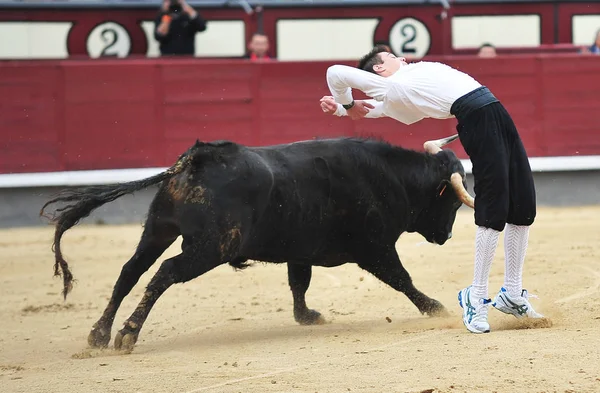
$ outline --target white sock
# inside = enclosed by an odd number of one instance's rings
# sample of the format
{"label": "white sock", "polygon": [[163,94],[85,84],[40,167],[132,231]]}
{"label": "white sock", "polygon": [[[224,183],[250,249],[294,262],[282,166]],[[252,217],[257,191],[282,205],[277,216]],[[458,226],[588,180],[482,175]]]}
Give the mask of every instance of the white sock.
{"label": "white sock", "polygon": [[511,224],[507,224],[504,238],[505,258],[505,272],[504,285],[510,297],[516,297],[521,296],[522,288],[522,274],[526,252],[528,244],[529,226],[519,226]]}
{"label": "white sock", "polygon": [[475,258],[474,275],[471,290],[473,297],[478,298],[488,298],[488,280],[491,267],[497,246],[500,232],[491,228],[489,228],[478,226],[476,231],[475,248]]}

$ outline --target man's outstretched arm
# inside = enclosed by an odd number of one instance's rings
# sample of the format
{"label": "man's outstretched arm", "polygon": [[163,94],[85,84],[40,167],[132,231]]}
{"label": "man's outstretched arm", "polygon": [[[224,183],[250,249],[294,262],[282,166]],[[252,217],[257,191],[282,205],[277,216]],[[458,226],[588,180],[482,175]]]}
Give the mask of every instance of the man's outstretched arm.
{"label": "man's outstretched arm", "polygon": [[353,102],[351,89],[354,88],[359,90],[378,101],[382,101],[387,90],[387,86],[388,82],[386,78],[357,68],[343,65],[332,65],[327,70],[327,80],[328,86],[336,102],[343,105],[347,105]]}
{"label": "man's outstretched arm", "polygon": [[[383,110],[383,103],[372,99],[370,100],[364,100],[365,103],[370,103],[373,107],[365,116],[365,118],[378,118],[386,116]],[[337,108],[333,115],[340,116],[340,117],[347,116],[347,111],[343,108],[342,104],[337,104],[336,102]]]}
{"label": "man's outstretched arm", "polygon": [[[334,115],[339,117],[348,116],[346,109],[340,104],[336,103],[333,96],[325,96],[321,98],[320,103],[322,111],[327,114]],[[367,111],[364,118],[378,118],[388,116],[384,113],[383,104],[384,103],[373,100],[358,100],[357,103],[362,102]]]}

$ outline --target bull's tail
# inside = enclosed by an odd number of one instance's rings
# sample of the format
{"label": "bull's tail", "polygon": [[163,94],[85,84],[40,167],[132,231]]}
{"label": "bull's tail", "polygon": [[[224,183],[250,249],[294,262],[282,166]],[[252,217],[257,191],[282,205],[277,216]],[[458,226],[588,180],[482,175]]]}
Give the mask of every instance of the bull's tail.
{"label": "bull's tail", "polygon": [[[65,299],[72,288],[73,276],[66,261],[63,257],[60,244],[62,236],[66,231],[74,226],[82,219],[88,216],[95,209],[122,196],[135,192],[168,179],[184,170],[193,160],[194,156],[193,152],[199,145],[198,143],[181,156],[176,163],[165,171],[158,174],[141,180],[123,183],[86,187],[62,191],[42,206],[40,215],[45,217],[55,224],[55,232],[52,250],[55,255],[54,276],[63,275],[63,295]],[[47,206],[56,202],[71,203],[55,210],[53,216],[49,216],[43,211]]]}

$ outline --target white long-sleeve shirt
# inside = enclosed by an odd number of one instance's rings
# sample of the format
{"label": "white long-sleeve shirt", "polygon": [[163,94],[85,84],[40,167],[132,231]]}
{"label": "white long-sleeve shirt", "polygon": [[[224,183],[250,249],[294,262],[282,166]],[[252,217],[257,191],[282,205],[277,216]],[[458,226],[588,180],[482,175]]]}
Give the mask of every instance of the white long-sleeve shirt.
{"label": "white long-sleeve shirt", "polygon": [[327,82],[333,97],[338,104],[338,108],[334,115],[341,116],[346,115],[346,111],[341,104],[349,104],[353,101],[352,92],[353,88],[360,90],[374,99],[367,101],[375,106],[365,117],[372,118],[387,116],[406,124],[411,124],[428,117],[439,119],[444,119],[454,117],[449,111],[455,100],[481,86],[474,78],[445,64],[434,62],[423,61],[402,66],[395,74],[388,77],[384,77],[353,67],[342,65],[334,65],[329,67],[327,71]]}

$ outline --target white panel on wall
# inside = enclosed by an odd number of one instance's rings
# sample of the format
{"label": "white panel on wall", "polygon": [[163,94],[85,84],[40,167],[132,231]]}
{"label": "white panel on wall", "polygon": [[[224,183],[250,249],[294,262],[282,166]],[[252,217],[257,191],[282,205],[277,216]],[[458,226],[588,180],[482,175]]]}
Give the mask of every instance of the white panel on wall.
{"label": "white panel on wall", "polygon": [[497,47],[521,47],[536,46],[540,45],[541,39],[540,25],[541,23],[539,15],[488,15],[484,16],[456,16],[451,19],[452,37],[452,45],[454,49],[478,47],[486,41]]}
{"label": "white panel on wall", "polygon": [[72,25],[72,22],[0,22],[0,58],[5,59],[17,58],[28,59],[59,59],[68,57],[67,42],[68,33]]}
{"label": "white panel on wall", "polygon": [[154,35],[154,31],[155,25],[154,21],[141,21],[141,26],[144,31],[146,35],[148,45],[147,54],[148,57],[158,57],[160,54],[158,41],[155,40]]}
{"label": "white panel on wall", "polygon": [[580,45],[591,46],[595,40],[597,32],[600,30],[600,15],[596,14],[597,15],[574,15],[572,18],[572,24],[573,44]]}
{"label": "white panel on wall", "polygon": [[[207,21],[207,30],[196,34],[195,47],[195,56],[200,57],[208,57],[212,56],[219,57],[240,57],[244,55],[246,46],[245,37],[245,21],[235,20],[230,21]],[[141,25],[146,34],[148,41],[148,49],[147,56],[152,57],[158,57],[160,54],[158,42],[154,39],[154,30],[155,26],[153,21],[144,21]]]}
{"label": "white panel on wall", "polygon": [[303,20],[282,19],[277,21],[277,56],[278,60],[342,60],[357,59],[372,49],[374,32],[379,20],[372,18],[364,19],[317,19]]}

